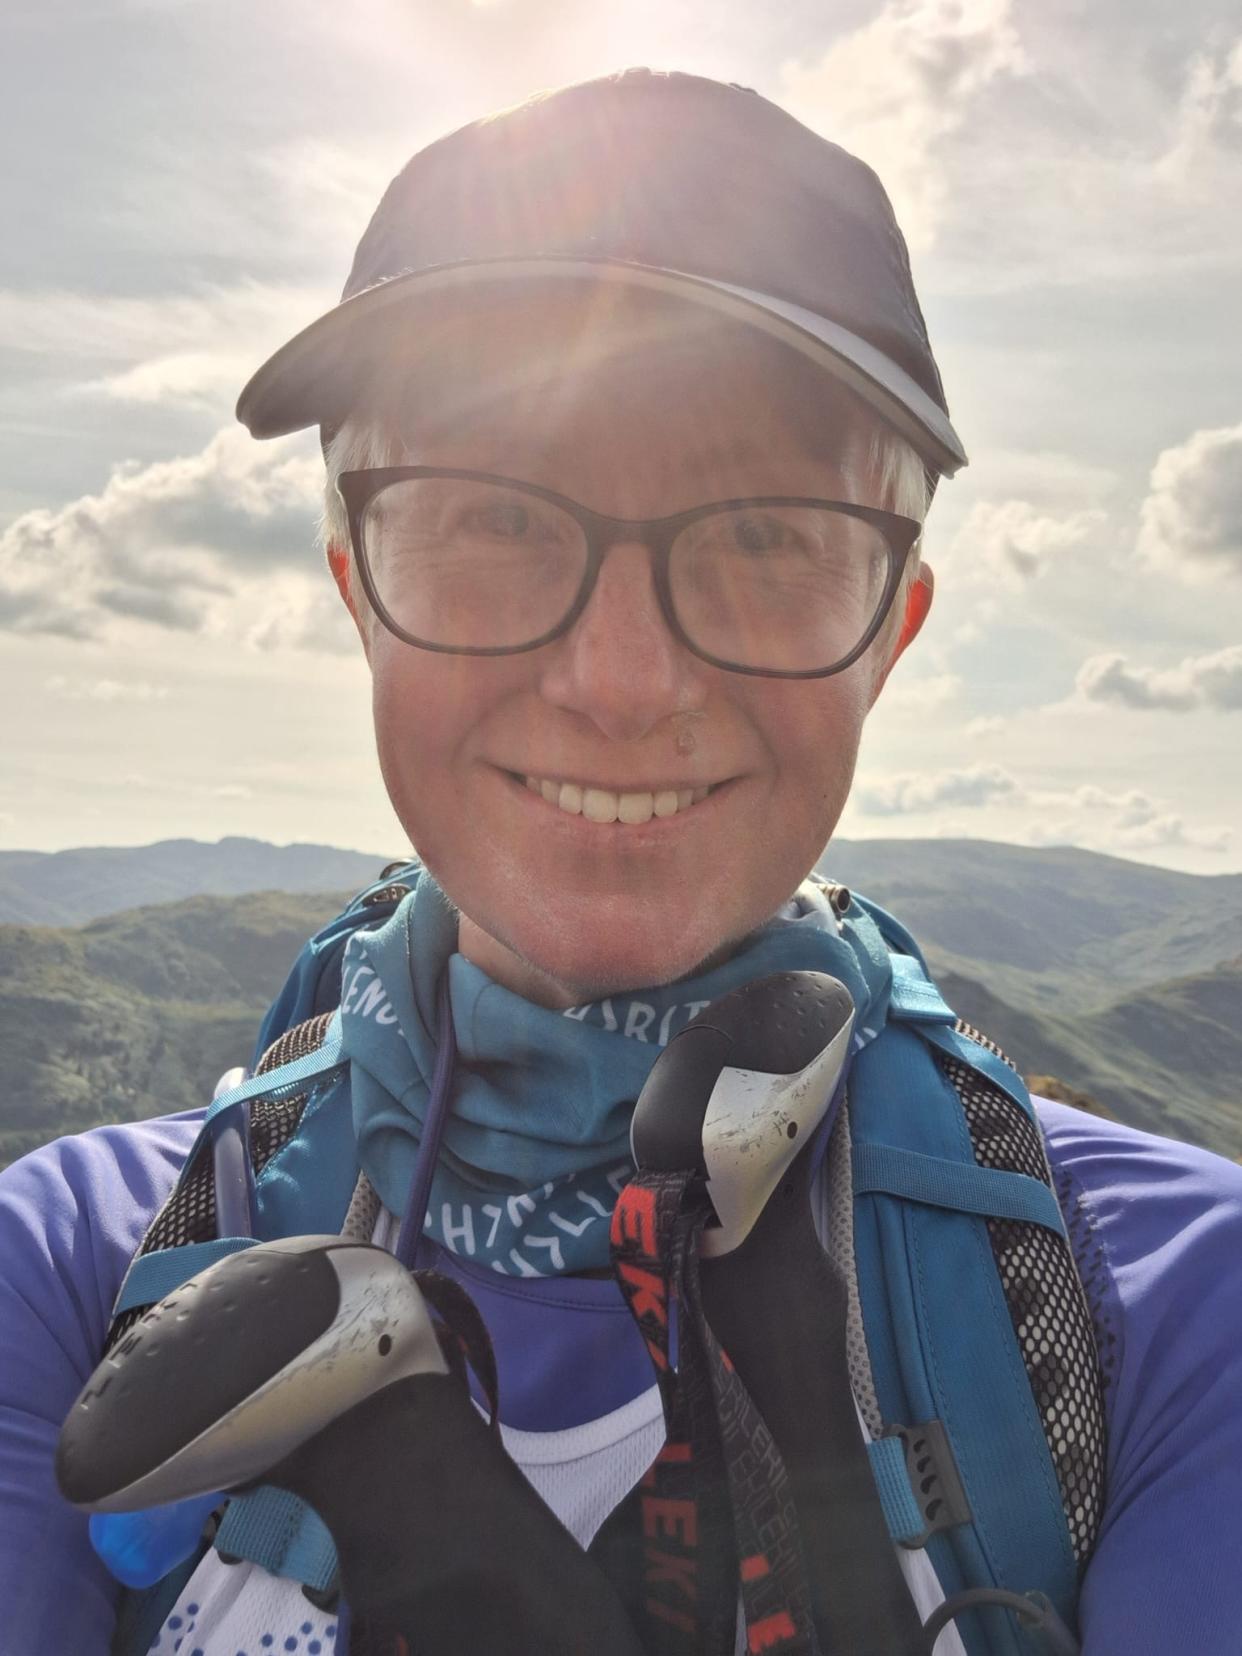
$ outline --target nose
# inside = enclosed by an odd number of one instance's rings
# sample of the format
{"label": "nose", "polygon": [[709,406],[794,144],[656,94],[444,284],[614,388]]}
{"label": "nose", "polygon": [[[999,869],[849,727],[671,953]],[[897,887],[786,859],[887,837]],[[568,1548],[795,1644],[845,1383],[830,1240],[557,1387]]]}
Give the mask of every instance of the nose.
{"label": "nose", "polygon": [[699,709],[705,698],[705,678],[710,669],[683,647],[668,628],[656,591],[649,552],[642,544],[623,542],[609,548],[587,606],[567,634],[549,648],[540,688],[545,700],[589,719],[604,736],[616,741],[639,740],[671,715]]}

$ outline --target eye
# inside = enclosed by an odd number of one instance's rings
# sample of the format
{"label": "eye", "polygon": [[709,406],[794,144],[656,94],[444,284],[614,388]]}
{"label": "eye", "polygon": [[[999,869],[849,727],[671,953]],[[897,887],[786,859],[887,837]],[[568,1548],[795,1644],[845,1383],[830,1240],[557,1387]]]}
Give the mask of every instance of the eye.
{"label": "eye", "polygon": [[531,514],[526,506],[516,502],[498,503],[477,507],[468,517],[469,526],[500,538],[513,539],[524,537],[531,529]]}
{"label": "eye", "polygon": [[786,526],[776,518],[769,516],[752,515],[737,518],[733,521],[732,530],[734,542],[741,551],[756,553],[775,550],[783,544],[786,538]]}

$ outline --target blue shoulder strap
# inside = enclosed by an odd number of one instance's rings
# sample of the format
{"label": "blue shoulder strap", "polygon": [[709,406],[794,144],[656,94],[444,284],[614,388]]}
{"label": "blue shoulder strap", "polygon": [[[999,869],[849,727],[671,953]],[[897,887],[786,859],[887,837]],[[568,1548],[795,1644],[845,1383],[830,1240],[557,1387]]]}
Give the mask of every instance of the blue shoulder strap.
{"label": "blue shoulder strap", "polygon": [[[1063,1234],[1063,1221],[1052,1191],[1035,1178],[979,1167],[958,1095],[932,1055],[935,1048],[988,1078],[1033,1121],[1033,1111],[1022,1081],[1004,1061],[956,1031],[954,1017],[915,953],[895,953],[889,1021],[885,1036],[857,1054],[849,1088],[855,1204],[854,1245],[866,1338],[878,1398],[886,1422],[940,1422],[947,1433],[973,1520],[930,1536],[926,1547],[946,1593],[987,1586],[1046,1592],[1064,1619],[1074,1622],[1077,1569],[1059,1486],[989,1241],[987,1218],[1029,1221]],[[957,1625],[973,1656],[1039,1656],[1040,1647],[1013,1617],[995,1609],[965,1615]],[[873,920],[898,948],[900,927],[867,906]],[[902,1500],[890,1494],[890,1527],[900,1521]],[[873,1468],[885,1454],[896,1468],[895,1452],[872,1449]]]}
{"label": "blue shoulder strap", "polygon": [[[221,1121],[246,1110],[259,1098],[287,1098],[309,1090],[312,1094],[297,1134],[266,1167],[256,1186],[258,1234],[267,1237],[338,1228],[355,1176],[352,1129],[344,1090],[332,1086],[340,1066],[339,1019],[334,1019],[324,1044],[303,1058],[247,1081],[214,1099],[199,1137],[183,1167],[178,1186],[183,1184],[201,1148]],[[392,913],[403,895],[402,876],[417,872],[416,862],[392,865],[304,946],[260,1027],[253,1065],[286,1030],[339,1005],[341,960],[350,935],[361,927],[378,925]],[[229,1503],[219,1534],[223,1551],[251,1559],[314,1588],[328,1589],[335,1570],[335,1555],[326,1529],[310,1509],[266,1485]],[[220,1257],[253,1245],[255,1237],[226,1237],[136,1256],[123,1282],[113,1315],[155,1302]],[[201,1552],[201,1548],[152,1588],[123,1595],[112,1656],[144,1656]]]}
{"label": "blue shoulder strap", "polygon": [[313,1017],[336,1008],[339,1003],[341,963],[350,935],[362,926],[374,927],[390,916],[400,900],[403,877],[418,873],[419,863],[412,861],[389,865],[378,880],[357,895],[343,912],[321,928],[303,947],[259,1028],[252,1067],[257,1067],[258,1061],[280,1035]]}

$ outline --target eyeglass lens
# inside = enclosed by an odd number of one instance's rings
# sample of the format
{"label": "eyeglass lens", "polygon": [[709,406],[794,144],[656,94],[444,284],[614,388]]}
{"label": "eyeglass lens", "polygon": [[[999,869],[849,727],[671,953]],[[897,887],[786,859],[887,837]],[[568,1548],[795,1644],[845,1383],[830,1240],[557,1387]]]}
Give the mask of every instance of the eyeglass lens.
{"label": "eyeglass lens", "polygon": [[[590,557],[584,526],[559,505],[501,484],[454,478],[429,477],[394,481],[371,498],[362,519],[364,554],[381,606],[401,629],[429,644],[451,649],[513,649],[548,634],[569,613],[580,591]],[[697,650],[732,665],[789,672],[813,671],[836,664],[858,646],[877,614],[886,587],[889,555],[884,536],[872,525],[829,507],[810,504],[776,505],[767,502],[709,512],[683,527],[669,550],[669,587],[678,624]]]}

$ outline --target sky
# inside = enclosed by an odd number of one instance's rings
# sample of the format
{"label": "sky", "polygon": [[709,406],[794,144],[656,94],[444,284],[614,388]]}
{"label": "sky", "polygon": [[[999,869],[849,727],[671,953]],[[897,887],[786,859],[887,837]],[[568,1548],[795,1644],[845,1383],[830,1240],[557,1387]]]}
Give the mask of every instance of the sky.
{"label": "sky", "polygon": [[750,85],[873,165],[892,194],[955,421],[972,465],[938,492],[923,546],[938,579],[934,614],[872,715],[842,836],[969,836],[1029,845],[1070,844],[1208,875],[1242,870],[1242,27],[1233,0],[783,0],[350,0],[9,0],[0,19],[0,118],[5,152],[0,308],[0,848],[42,849],[242,834],[398,853],[405,847],[374,762],[366,671],[315,544],[323,476],[314,435],[256,444],[232,418],[237,391],[270,351],[336,301],[356,243],[387,180],[418,147],[451,128],[543,88],[636,64],[685,69]]}

